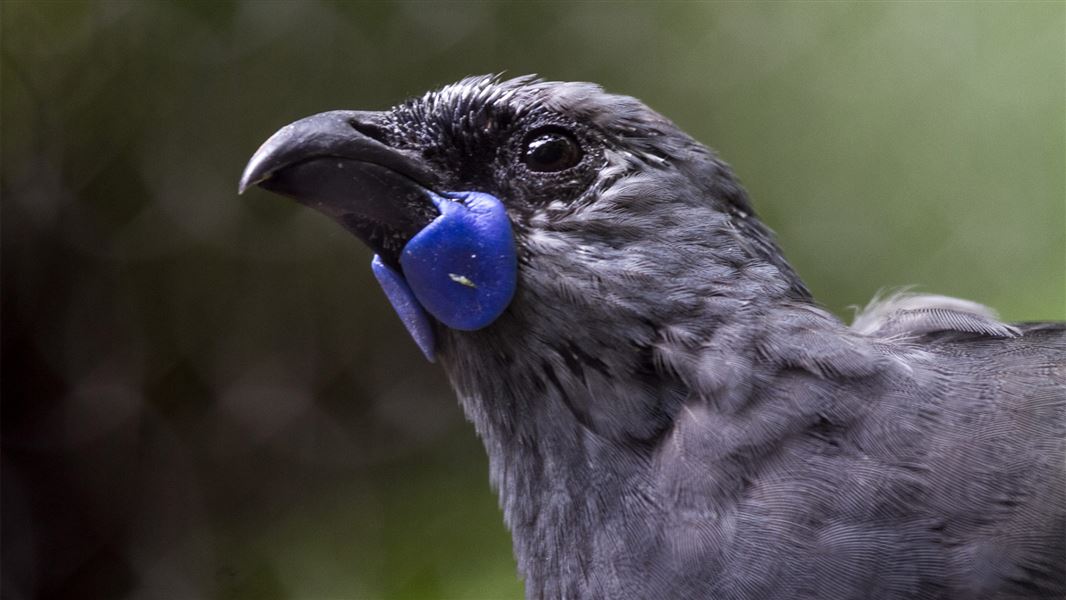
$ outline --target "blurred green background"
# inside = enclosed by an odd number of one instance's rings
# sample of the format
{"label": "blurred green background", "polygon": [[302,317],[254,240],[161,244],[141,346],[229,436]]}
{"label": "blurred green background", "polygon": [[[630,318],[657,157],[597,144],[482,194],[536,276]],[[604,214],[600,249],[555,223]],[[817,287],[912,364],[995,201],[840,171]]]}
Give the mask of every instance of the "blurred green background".
{"label": "blurred green background", "polygon": [[257,190],[238,198],[235,185],[248,156],[277,128],[299,117],[332,108],[381,108],[466,75],[498,71],[595,82],[646,101],[733,163],[794,264],[823,303],[847,319],[879,289],[904,286],[986,302],[1010,320],[1064,319],[1066,289],[1066,9],[1064,3],[613,3],[55,2],[7,1],[0,6],[2,66],[3,598],[517,598],[521,592],[481,447],[437,368],[424,362],[370,278],[368,251],[324,217]]}

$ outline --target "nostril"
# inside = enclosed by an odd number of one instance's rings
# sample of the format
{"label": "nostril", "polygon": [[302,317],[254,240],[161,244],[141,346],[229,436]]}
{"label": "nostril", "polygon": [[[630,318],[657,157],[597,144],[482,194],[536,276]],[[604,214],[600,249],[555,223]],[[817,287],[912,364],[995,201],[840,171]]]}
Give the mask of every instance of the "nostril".
{"label": "nostril", "polygon": [[357,117],[352,117],[348,119],[348,124],[356,131],[363,135],[382,143],[386,143],[386,133],[384,128],[377,124],[361,120]]}

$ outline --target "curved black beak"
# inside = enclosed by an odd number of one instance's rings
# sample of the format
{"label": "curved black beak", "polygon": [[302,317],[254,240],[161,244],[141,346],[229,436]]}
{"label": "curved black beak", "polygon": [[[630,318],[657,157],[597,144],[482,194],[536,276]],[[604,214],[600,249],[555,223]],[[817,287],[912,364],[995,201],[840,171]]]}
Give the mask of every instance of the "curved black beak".
{"label": "curved black beak", "polygon": [[384,113],[356,111],[331,111],[304,118],[280,129],[263,144],[251,158],[238,185],[241,193],[253,185],[293,198],[332,217],[370,246],[390,266],[399,271],[398,258],[405,244],[439,214],[425,193],[436,186],[437,178],[421,159],[393,148],[383,142]]}

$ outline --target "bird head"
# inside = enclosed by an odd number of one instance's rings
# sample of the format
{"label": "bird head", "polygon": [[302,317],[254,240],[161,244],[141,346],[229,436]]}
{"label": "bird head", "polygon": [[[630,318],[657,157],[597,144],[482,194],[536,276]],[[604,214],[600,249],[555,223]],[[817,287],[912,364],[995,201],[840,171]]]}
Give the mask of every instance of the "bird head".
{"label": "bird head", "polygon": [[744,192],[728,167],[675,125],[634,98],[609,94],[591,83],[546,82],[529,76],[506,80],[487,76],[468,78],[382,112],[332,111],[308,117],[278,130],[252,157],[240,183],[241,190],[255,184],[325,212],[362,240],[375,252],[374,269],[393,305],[427,356],[443,355],[447,366],[478,356],[506,366],[521,352],[543,350],[552,362],[601,361],[600,355],[647,348],[664,327],[708,315],[704,305],[710,298],[725,298],[724,311],[767,297],[809,298],[807,291],[780,254],[769,231],[756,219]]}

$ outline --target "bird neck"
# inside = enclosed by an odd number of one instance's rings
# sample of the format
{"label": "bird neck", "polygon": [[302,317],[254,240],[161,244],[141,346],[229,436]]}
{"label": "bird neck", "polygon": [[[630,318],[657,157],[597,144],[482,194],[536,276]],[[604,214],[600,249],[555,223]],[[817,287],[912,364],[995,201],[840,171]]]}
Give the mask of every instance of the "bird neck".
{"label": "bird neck", "polygon": [[[445,351],[441,356],[468,418],[474,423],[488,453],[491,479],[512,536],[518,567],[526,579],[527,597],[633,597],[633,589],[610,589],[611,578],[588,578],[597,567],[654,564],[664,559],[663,532],[680,525],[662,508],[667,502],[693,497],[724,511],[737,500],[743,481],[736,473],[756,473],[754,446],[773,447],[778,438],[818,422],[820,415],[837,413],[826,372],[842,377],[870,377],[885,365],[882,356],[854,340],[840,321],[811,305],[784,302],[758,307],[738,307],[731,317],[695,319],[659,325],[654,336],[634,325],[636,342],[618,346],[608,331],[599,331],[590,338],[575,337],[573,331],[531,336],[520,344],[478,343],[487,353]],[[803,391],[803,399],[775,402],[764,386],[784,385],[782,377],[795,379],[790,387]],[[698,457],[712,447],[714,456],[732,457],[721,465],[701,459],[682,469],[675,454],[691,451]],[[706,447],[681,449],[688,437],[694,445],[715,431],[728,432]],[[760,322],[789,324],[780,328],[759,327]],[[774,347],[781,360],[765,352]],[[661,468],[665,459],[676,468]],[[767,429],[768,420],[780,426]]]}
{"label": "bird neck", "polygon": [[[717,344],[726,355],[755,356],[753,327],[770,311],[809,300],[806,289],[777,252],[769,233],[751,215],[707,209],[698,212],[700,228],[683,228],[678,216],[645,199],[641,205],[627,204],[629,211],[643,210],[657,232],[637,237],[641,244],[621,245],[616,230],[599,235],[598,214],[588,213],[581,229],[543,227],[527,242],[537,253],[523,263],[517,294],[508,310],[490,327],[474,332],[441,331],[439,355],[469,419],[473,422],[488,452],[491,478],[513,536],[516,557],[532,597],[589,597],[566,586],[583,585],[580,573],[570,573],[580,561],[611,560],[594,554],[586,545],[621,526],[630,537],[656,525],[645,517],[624,524],[625,515],[642,513],[632,507],[652,502],[654,452],[684,403],[700,393],[698,359],[708,344]],[[745,388],[732,379],[722,385]],[[590,596],[611,597],[605,589]]]}
{"label": "bird neck", "polygon": [[[461,403],[468,417],[473,421],[489,457],[490,481],[497,492],[506,524],[512,534],[515,557],[527,587],[527,597],[610,597],[605,590],[592,590],[584,577],[594,556],[590,545],[621,513],[650,476],[650,446],[637,439],[614,439],[597,430],[596,415],[581,414],[597,400],[591,391],[563,393],[562,389],[571,383],[566,375],[544,371],[538,375],[511,373],[516,382],[511,388],[483,380],[471,388],[457,381]],[[650,389],[640,401],[650,406],[655,400]],[[649,527],[649,522],[634,522],[633,527]]]}
{"label": "bird neck", "polygon": [[[441,358],[468,418],[473,422],[489,456],[491,480],[513,538],[515,555],[532,597],[612,597],[608,590],[590,590],[575,565],[598,559],[588,542],[624,525],[627,535],[654,537],[655,522],[643,517],[624,524],[625,515],[641,514],[632,507],[651,503],[654,477],[654,453],[661,438],[672,426],[675,415],[693,390],[667,366],[679,361],[676,344],[711,338],[717,329],[739,327],[735,319],[757,319],[756,302],[740,308],[723,302],[721,309],[731,308],[733,314],[702,320],[690,311],[683,321],[653,324],[621,305],[603,306],[608,317],[587,319],[581,328],[539,317],[534,321],[508,316],[491,331],[447,334]],[[740,336],[731,342],[730,352],[750,354]],[[523,294],[536,293],[527,286]]]}

